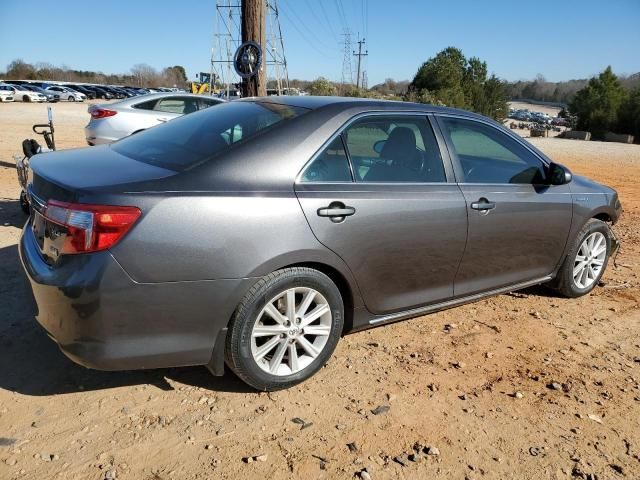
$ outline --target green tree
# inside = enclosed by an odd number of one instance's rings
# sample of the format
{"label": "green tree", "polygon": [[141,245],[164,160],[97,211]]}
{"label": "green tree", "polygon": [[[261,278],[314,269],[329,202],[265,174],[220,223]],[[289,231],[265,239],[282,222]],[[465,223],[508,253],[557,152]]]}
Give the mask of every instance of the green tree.
{"label": "green tree", "polygon": [[462,53],[462,51],[454,47],[448,47],[426,62],[420,67],[413,80],[411,86],[415,91],[427,90],[440,102],[449,106],[463,108],[467,106],[465,99],[465,94],[463,88],[463,82],[467,65],[467,61]]}
{"label": "green tree", "polygon": [[593,138],[602,139],[605,133],[617,127],[619,109],[626,100],[627,94],[621,85],[617,77],[609,66],[597,77],[592,78],[584,88],[578,91],[569,105],[571,113],[578,116],[577,129],[591,131]]}
{"label": "green tree", "polygon": [[497,119],[505,118],[508,109],[506,101],[507,95],[506,84],[493,75],[489,78],[487,63],[476,57],[466,58],[460,50],[454,47],[448,47],[426,62],[420,67],[411,84],[406,99],[423,103],[433,103],[472,110]]}
{"label": "green tree", "polygon": [[618,113],[618,119],[617,132],[625,134],[630,134],[634,135],[636,143],[640,143],[640,86],[631,91],[631,92],[624,103],[621,106]]}
{"label": "green tree", "polygon": [[307,90],[310,95],[319,96],[330,96],[336,94],[336,87],[330,81],[323,77],[319,77],[312,82],[308,85]]}

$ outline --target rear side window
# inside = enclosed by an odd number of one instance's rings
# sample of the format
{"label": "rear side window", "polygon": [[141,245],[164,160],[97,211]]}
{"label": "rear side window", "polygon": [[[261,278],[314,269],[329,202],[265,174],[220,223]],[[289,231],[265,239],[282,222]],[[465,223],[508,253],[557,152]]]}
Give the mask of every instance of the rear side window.
{"label": "rear side window", "polygon": [[111,144],[112,149],[121,154],[142,162],[177,171],[187,170],[219,154],[229,150],[235,145],[253,138],[280,124],[290,120],[310,110],[309,109],[267,102],[242,102],[223,103],[214,109],[208,109],[189,115],[185,115],[169,122],[144,131]]}
{"label": "rear side window", "polygon": [[217,100],[206,98],[200,98],[202,99],[198,99],[198,103],[199,107],[200,110],[216,105],[223,102],[221,102]]}
{"label": "rear side window", "polygon": [[376,116],[360,118],[344,131],[348,153],[352,163],[356,182],[413,183],[433,183],[446,182],[445,172],[438,145],[432,130],[425,117],[419,116]]}
{"label": "rear side window", "polygon": [[471,120],[442,117],[441,121],[444,127],[444,133],[453,149],[453,153],[463,171],[464,182],[469,183],[528,184],[539,184],[544,182],[545,173],[543,163],[527,149],[515,140],[497,129],[485,124]]}
{"label": "rear side window", "polygon": [[341,136],[339,136],[332,141],[330,145],[323,150],[304,171],[301,180],[304,183],[317,182],[352,182],[349,164],[343,144]]}

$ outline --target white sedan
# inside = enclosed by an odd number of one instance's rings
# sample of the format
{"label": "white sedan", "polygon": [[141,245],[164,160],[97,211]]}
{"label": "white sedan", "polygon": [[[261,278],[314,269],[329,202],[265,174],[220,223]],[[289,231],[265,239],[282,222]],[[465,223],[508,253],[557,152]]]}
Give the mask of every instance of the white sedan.
{"label": "white sedan", "polygon": [[49,91],[60,96],[60,100],[75,101],[82,101],[86,100],[86,95],[72,89],[68,87],[58,85],[54,85],[46,88],[45,90]]}
{"label": "white sedan", "polygon": [[85,135],[87,142],[90,146],[110,143],[122,138],[189,113],[199,111],[224,102],[222,99],[202,95],[168,92],[170,93],[154,93],[130,98],[117,102],[106,104],[94,104],[89,106],[88,112],[91,116],[89,123],[85,126]]}
{"label": "white sedan", "polygon": [[7,91],[11,90],[14,101],[31,102],[47,102],[47,97],[40,93],[25,89],[20,85],[15,85],[1,85],[4,87],[9,87],[3,90]]}
{"label": "white sedan", "polygon": [[9,86],[5,85],[0,85],[0,103],[3,102],[14,102],[13,91]]}

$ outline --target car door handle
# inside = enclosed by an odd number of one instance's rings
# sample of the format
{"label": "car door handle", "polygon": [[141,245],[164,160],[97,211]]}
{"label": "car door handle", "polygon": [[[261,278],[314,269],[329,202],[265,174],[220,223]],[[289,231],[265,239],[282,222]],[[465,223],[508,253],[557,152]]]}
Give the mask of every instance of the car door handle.
{"label": "car door handle", "polygon": [[493,202],[489,202],[486,198],[481,198],[476,202],[471,203],[471,208],[475,210],[483,211],[487,211],[495,208],[496,206],[497,205]]}
{"label": "car door handle", "polygon": [[164,117],[157,117],[157,120],[161,122],[167,122],[168,120],[168,118]]}
{"label": "car door handle", "polygon": [[319,208],[317,211],[318,216],[323,217],[328,217],[335,223],[342,222],[348,216],[354,215],[356,211],[354,207],[346,206],[341,202],[333,202],[327,207]]}

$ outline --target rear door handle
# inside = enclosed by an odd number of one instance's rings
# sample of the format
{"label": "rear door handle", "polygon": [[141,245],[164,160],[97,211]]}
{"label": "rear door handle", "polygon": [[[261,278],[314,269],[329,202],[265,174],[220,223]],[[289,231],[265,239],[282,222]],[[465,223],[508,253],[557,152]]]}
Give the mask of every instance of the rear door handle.
{"label": "rear door handle", "polygon": [[158,121],[163,122],[163,123],[168,121],[168,118],[164,117],[157,117],[157,119]]}
{"label": "rear door handle", "polygon": [[471,203],[471,208],[475,210],[483,211],[487,211],[495,208],[496,206],[497,205],[493,202],[489,202],[486,198],[481,198],[476,202]]}
{"label": "rear door handle", "polygon": [[333,223],[337,223],[342,222],[348,216],[355,215],[356,209],[352,207],[348,206],[341,202],[333,202],[327,207],[319,208],[317,211],[318,216],[323,217],[329,217]]}

